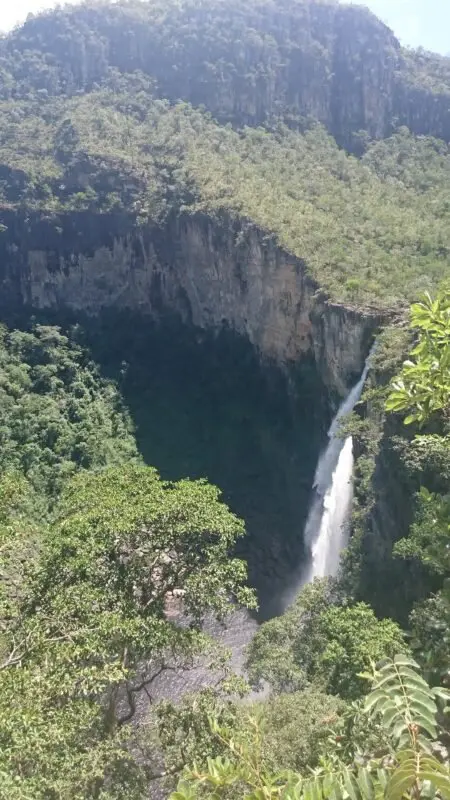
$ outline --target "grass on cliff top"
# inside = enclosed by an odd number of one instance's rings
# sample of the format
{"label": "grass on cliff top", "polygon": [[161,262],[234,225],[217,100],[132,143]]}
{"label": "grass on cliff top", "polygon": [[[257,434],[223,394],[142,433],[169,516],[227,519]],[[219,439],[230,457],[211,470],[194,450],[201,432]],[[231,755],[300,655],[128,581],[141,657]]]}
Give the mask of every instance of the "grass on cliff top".
{"label": "grass on cliff top", "polygon": [[121,209],[134,215],[144,224],[148,219],[162,221],[172,208],[218,215],[226,212],[250,220],[275,237],[283,248],[303,259],[311,276],[334,300],[383,307],[409,301],[437,284],[450,273],[450,156],[448,146],[435,139],[413,137],[404,129],[387,141],[374,144],[361,161],[339,150],[333,139],[318,125],[297,134],[282,126],[270,133],[262,129],[246,129],[241,132],[216,124],[209,116],[183,103],[174,106],[162,101],[152,101],[144,89],[120,78],[120,85],[68,100],[60,100],[39,104],[9,101],[0,105],[0,202],[3,206],[40,209],[52,212],[90,209],[95,213]]}

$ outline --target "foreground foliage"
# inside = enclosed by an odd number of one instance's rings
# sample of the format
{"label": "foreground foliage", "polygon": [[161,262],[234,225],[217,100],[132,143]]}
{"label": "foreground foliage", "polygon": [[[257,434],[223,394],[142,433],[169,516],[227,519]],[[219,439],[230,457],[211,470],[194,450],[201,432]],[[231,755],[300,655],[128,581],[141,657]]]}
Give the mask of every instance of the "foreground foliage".
{"label": "foreground foliage", "polygon": [[448,636],[450,613],[450,500],[449,490],[450,438],[449,432],[450,388],[450,291],[444,288],[435,300],[426,295],[423,302],[413,305],[411,312],[411,326],[418,340],[409,360],[404,363],[401,374],[392,382],[392,391],[387,401],[387,409],[399,412],[409,412],[405,420],[408,425],[417,423],[423,430],[415,435],[409,447],[403,450],[403,458],[410,470],[418,473],[422,484],[416,498],[415,516],[408,537],[402,539],[394,546],[394,553],[407,562],[420,564],[441,589],[436,594],[416,606],[411,615],[411,621],[416,638],[416,645],[429,674],[447,682],[450,674],[450,649]]}
{"label": "foreground foliage", "polygon": [[[162,482],[155,470],[133,463],[135,451],[124,438],[132,459],[128,464],[96,471],[84,469],[69,481],[67,475],[85,465],[74,459],[63,480],[57,471],[61,495],[56,503],[52,483],[46,481],[47,497],[41,504],[22,471],[4,473],[0,485],[0,790],[0,797],[15,800],[46,798],[141,798],[148,778],[152,776],[152,761],[143,769],[131,751],[133,735],[127,724],[134,718],[138,693],[151,695],[153,683],[167,670],[191,668],[199,657],[223,667],[224,656],[200,630],[205,615],[226,616],[233,600],[252,606],[253,594],[245,588],[246,567],[228,555],[244,526],[220,501],[218,490],[204,481]],[[85,394],[61,377],[81,369],[81,351],[70,351],[67,340],[54,329],[38,329],[36,334],[11,335],[11,341],[29,348],[30,367],[17,357],[15,375],[18,387],[20,374],[38,376],[43,383],[30,382],[15,396],[26,399],[39,414],[39,430],[50,431],[55,416],[45,417],[51,403],[39,404],[49,390],[44,380],[50,375],[50,391],[58,390],[56,409],[63,412]],[[90,414],[102,412],[103,383],[91,381]],[[51,441],[55,467],[59,469],[59,437],[55,434]],[[105,435],[94,453],[100,460],[110,447]],[[29,472],[31,478],[46,476],[46,460]],[[180,602],[191,623],[187,627],[178,623]],[[75,430],[83,431],[84,416],[75,417]],[[63,430],[72,434],[70,415]],[[121,428],[116,427],[119,454]],[[19,445],[17,466],[23,466]]]}
{"label": "foreground foliage", "polygon": [[294,773],[271,773],[261,768],[261,750],[264,734],[255,719],[253,740],[249,743],[238,736],[231,740],[227,730],[211,720],[212,729],[219,740],[227,745],[228,755],[209,760],[206,771],[194,767],[186,772],[170,800],[191,800],[202,797],[243,797],[247,800],[261,800],[269,798],[283,798],[287,800],[342,798],[347,797],[353,800],[371,800],[375,797],[383,797],[387,800],[399,800],[403,797],[416,798],[433,796],[438,792],[442,798],[450,798],[450,771],[432,754],[432,744],[438,734],[436,696],[442,696],[445,702],[450,695],[442,689],[431,690],[418,673],[418,664],[404,656],[397,656],[372,671],[372,687],[365,704],[368,730],[377,715],[381,715],[381,723],[389,738],[390,746],[383,755],[366,752],[363,761],[348,764],[325,759],[312,777]]}
{"label": "foreground foliage", "polygon": [[358,675],[369,668],[371,662],[408,649],[402,632],[398,625],[390,620],[378,620],[368,604],[337,605],[327,580],[315,582],[301,591],[295,603],[281,616],[262,625],[249,645],[248,662],[250,679],[256,682],[266,680],[277,692],[296,691],[311,683],[326,692],[349,700],[358,699],[368,688]]}
{"label": "foreground foliage", "polygon": [[[363,397],[364,420],[354,414],[349,431],[356,439],[358,455],[355,467],[355,497],[352,523],[353,533],[345,559],[343,589],[346,593],[369,602],[380,616],[393,615],[406,628],[414,604],[426,602],[430,595],[442,590],[449,576],[448,546],[449,540],[448,490],[450,477],[449,396],[450,379],[449,350],[449,292],[445,285],[436,296],[425,295],[412,305],[410,327],[400,323],[385,330],[379,339],[368,386]],[[441,624],[434,612],[427,625],[425,607],[417,616],[423,626],[424,639],[429,643],[435,638],[431,628],[441,629]],[[423,653],[416,624],[414,641]],[[437,663],[442,664],[444,653],[440,647]],[[379,537],[380,528],[385,529],[385,536]],[[430,667],[434,657],[429,653]]]}
{"label": "foreground foliage", "polygon": [[245,705],[238,699],[226,699],[221,685],[220,691],[209,689],[195,695],[185,697],[181,703],[164,702],[158,706],[159,733],[164,752],[166,768],[169,774],[178,773],[184,765],[194,763],[205,768],[211,758],[228,756],[228,743],[217,737],[210,723],[211,719],[233,739],[252,744],[255,734],[255,720],[259,729],[263,731],[259,756],[261,768],[268,772],[281,769],[308,771],[319,765],[324,749],[357,747],[358,734],[355,711],[341,700],[311,688],[293,693],[272,694],[260,700],[245,698]]}
{"label": "foreground foliage", "polygon": [[392,382],[392,390],[387,400],[386,407],[388,411],[410,411],[405,420],[405,424],[416,422],[422,424],[428,421],[438,411],[447,410],[450,404],[450,292],[443,291],[434,301],[428,293],[422,302],[413,304],[411,311],[411,328],[418,333],[418,341],[411,354],[411,359],[404,363],[401,375]]}

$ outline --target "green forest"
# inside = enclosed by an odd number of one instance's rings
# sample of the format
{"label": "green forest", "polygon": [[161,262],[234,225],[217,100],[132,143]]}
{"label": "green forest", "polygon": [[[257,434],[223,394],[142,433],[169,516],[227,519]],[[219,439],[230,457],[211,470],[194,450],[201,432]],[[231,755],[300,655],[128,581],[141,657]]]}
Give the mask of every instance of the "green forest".
{"label": "green forest", "polygon": [[[90,1],[34,16],[0,40],[0,800],[450,800],[450,59],[402,48],[390,30],[366,9],[327,0],[120,0],[114,3]],[[297,308],[306,344],[295,362],[265,361],[258,348],[227,320],[227,249],[238,249],[250,230],[275,249],[275,266],[291,265],[312,306]],[[297,579],[309,556],[303,536],[317,463],[344,390],[355,386],[373,342],[361,399],[340,422],[339,437],[353,440],[353,489],[347,541],[337,574],[303,584]],[[113,262],[119,240],[130,246],[129,284],[152,246],[163,267],[149,287],[157,299],[149,316],[146,296],[135,309],[101,303],[95,314],[63,296],[62,281],[101,246]],[[224,310],[221,329],[197,328],[188,297],[176,297],[172,310],[161,287],[173,268],[188,271],[176,231],[188,220],[198,220],[235,238],[209,236],[210,257]],[[287,321],[295,300],[284,277],[260,303],[279,302]],[[360,337],[365,349],[358,374],[345,367],[345,353]],[[254,275],[242,257],[233,268],[243,298]],[[46,302],[30,303],[30,263],[42,268],[37,279]],[[323,366],[327,356],[340,380],[334,384]]]}
{"label": "green forest", "polygon": [[1,123],[0,156],[2,161],[0,187],[4,209],[30,209],[55,218],[61,213],[89,211],[133,214],[136,226],[163,221],[172,211],[190,214],[201,211],[214,218],[224,214],[249,220],[275,238],[283,247],[306,262],[311,278],[335,300],[391,308],[437,286],[446,274],[449,256],[450,156],[446,143],[427,137],[416,139],[404,128],[385,141],[371,143],[361,160],[343,152],[322,126],[311,122],[304,133],[291,131],[280,121],[274,129],[221,127],[207,114],[184,103],[172,105],[152,97],[144,78],[111,78],[112,86],[66,101],[5,101],[0,105]]}

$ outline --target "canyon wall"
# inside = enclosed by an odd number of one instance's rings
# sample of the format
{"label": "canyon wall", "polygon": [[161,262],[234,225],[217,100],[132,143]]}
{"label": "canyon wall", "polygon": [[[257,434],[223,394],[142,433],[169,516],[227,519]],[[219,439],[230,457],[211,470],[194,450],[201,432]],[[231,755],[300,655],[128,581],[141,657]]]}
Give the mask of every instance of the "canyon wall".
{"label": "canyon wall", "polygon": [[[164,4],[115,4],[107,8],[96,5],[61,9],[29,19],[22,27],[0,42],[0,50],[5,78],[0,89],[0,98],[9,99],[14,85],[16,97],[29,96],[30,86],[47,96],[90,91],[106,80],[115,91],[120,90],[120,73],[134,73],[137,86],[173,102],[184,100],[207,109],[222,122],[229,121],[238,126],[266,124],[281,119],[293,127],[301,127],[308,116],[322,122],[341,145],[357,152],[361,147],[360,131],[372,138],[385,138],[399,125],[405,125],[418,134],[429,134],[450,140],[450,59],[432,54],[403,50],[391,30],[365,7],[331,2],[287,2],[283,0],[209,0],[207,9],[203,3],[168,1]],[[22,61],[31,51],[43,59],[43,68],[32,68],[24,85]],[[141,81],[143,74],[150,78],[149,86]]]}
{"label": "canyon wall", "polygon": [[58,219],[22,217],[12,214],[2,216],[7,230],[0,234],[0,256],[1,306],[9,308],[60,309],[67,308],[94,314],[104,308],[131,309],[157,319],[170,311],[186,322],[205,329],[217,329],[226,326],[247,337],[263,359],[281,366],[300,363],[304,356],[313,356],[322,380],[332,393],[342,395],[362,367],[372,333],[381,321],[379,315],[328,302],[308,275],[305,263],[278,247],[274,239],[252,225],[224,218],[215,221],[203,216],[173,216],[164,227],[134,229],[126,218],[106,215],[67,215]]}

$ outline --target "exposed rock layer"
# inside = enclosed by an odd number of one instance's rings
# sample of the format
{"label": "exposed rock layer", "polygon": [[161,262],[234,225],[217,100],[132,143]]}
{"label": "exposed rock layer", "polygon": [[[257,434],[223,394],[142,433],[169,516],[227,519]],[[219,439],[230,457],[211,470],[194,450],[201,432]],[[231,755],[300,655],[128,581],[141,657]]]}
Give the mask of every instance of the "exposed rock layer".
{"label": "exposed rock layer", "polygon": [[[207,108],[215,117],[239,125],[258,125],[280,117],[296,127],[300,117],[312,116],[324,124],[341,145],[358,150],[358,133],[365,130],[372,139],[387,136],[397,125],[407,125],[414,132],[450,139],[450,61],[435,55],[403,51],[393,33],[365,7],[335,3],[264,0],[257,2],[211,0],[208,4],[189,2],[164,4],[117,4],[108,9],[95,5],[63,10],[29,20],[0,44],[5,70],[12,69],[10,81],[20,85],[23,76],[15,71],[15,54],[38,51],[46,55],[46,70],[37,70],[30,80],[35,88],[50,94],[71,94],[92,89],[106,78],[111,67],[125,74],[140,70],[155,80],[155,91],[162,97],[175,101],[182,99]],[[75,34],[68,48],[65,39],[68,26]],[[8,81],[5,76],[3,95],[8,98]]]}
{"label": "exposed rock layer", "polygon": [[313,355],[322,379],[331,391],[342,395],[352,379],[361,371],[371,334],[380,321],[379,315],[327,302],[307,273],[305,264],[279,247],[273,239],[251,225],[224,219],[217,221],[201,216],[172,217],[164,228],[137,230],[124,218],[71,215],[56,220],[20,218],[3,218],[9,229],[1,237],[1,303],[8,306],[26,306],[37,309],[68,308],[94,314],[104,308],[132,309],[159,319],[166,312],[173,312],[187,322],[202,328],[217,329],[224,325],[247,337],[264,359],[282,366],[297,363],[304,357]]}

